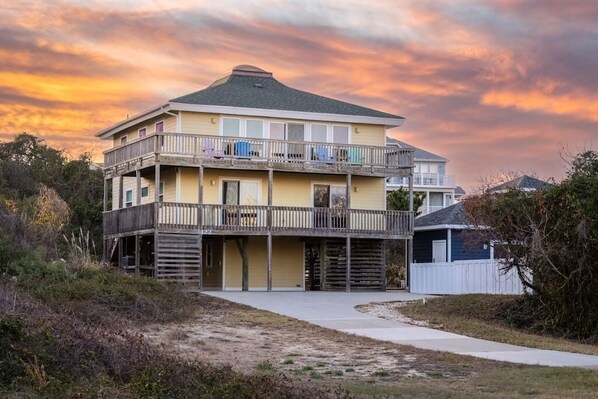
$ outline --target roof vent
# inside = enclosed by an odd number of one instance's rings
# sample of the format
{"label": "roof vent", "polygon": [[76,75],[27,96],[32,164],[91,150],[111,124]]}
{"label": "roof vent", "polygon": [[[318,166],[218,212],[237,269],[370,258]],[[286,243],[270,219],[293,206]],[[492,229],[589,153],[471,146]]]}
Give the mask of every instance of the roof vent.
{"label": "roof vent", "polygon": [[255,83],[254,86],[255,88],[262,89],[263,87],[263,85],[259,83]]}

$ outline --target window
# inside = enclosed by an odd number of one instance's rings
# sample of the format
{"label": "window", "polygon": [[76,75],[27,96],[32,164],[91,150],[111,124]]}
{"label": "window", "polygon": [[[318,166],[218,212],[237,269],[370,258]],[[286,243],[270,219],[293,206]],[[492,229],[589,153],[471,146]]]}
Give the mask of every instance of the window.
{"label": "window", "polygon": [[233,225],[256,226],[258,222],[258,214],[255,208],[250,207],[250,205],[257,205],[259,200],[259,181],[224,180],[222,183],[222,202],[226,205],[244,205],[247,207],[238,207],[234,206],[223,209],[222,214],[222,222],[227,225]]}
{"label": "window", "polygon": [[164,132],[164,121],[160,121],[155,124],[155,132]]}
{"label": "window", "polygon": [[247,120],[246,123],[246,136],[249,138],[263,138],[263,121],[259,120]]}
{"label": "window", "polygon": [[239,137],[240,135],[240,119],[232,118],[223,118],[222,123],[222,128],[223,136]]}
{"label": "window", "polygon": [[442,176],[444,176],[446,173],[446,165],[444,164],[438,164],[438,174]]}
{"label": "window", "polygon": [[204,246],[204,260],[206,268],[210,269],[213,268],[213,259],[212,242],[208,241],[207,241]]}
{"label": "window", "polygon": [[146,135],[147,130],[144,126],[144,128],[140,128],[138,131],[138,137],[141,138],[145,137]]}
{"label": "window", "polygon": [[311,127],[311,141],[314,142],[327,142],[327,127],[326,125],[316,124],[312,124]]}
{"label": "window", "polygon": [[271,122],[270,125],[270,139],[280,140],[284,140],[285,139],[285,135],[286,125],[284,122]]}
{"label": "window", "polygon": [[133,191],[130,189],[125,191],[124,200],[125,207],[131,207],[133,204]]}
{"label": "window", "polygon": [[158,198],[159,202],[164,202],[164,193],[165,185],[164,181],[160,181],[159,186],[159,194]]}
{"label": "window", "polygon": [[120,138],[120,144],[123,145],[127,143],[127,137],[126,135]]}
{"label": "window", "polygon": [[287,139],[290,141],[303,142],[305,139],[305,128],[304,124],[294,123],[288,123],[287,126]]}
{"label": "window", "polygon": [[232,205],[257,205],[259,201],[259,181],[253,181],[225,180],[223,183],[223,204]]}
{"label": "window", "polygon": [[149,195],[149,187],[147,186],[145,186],[141,188],[141,197],[143,198],[147,198]]}
{"label": "window", "polygon": [[333,143],[340,144],[348,144],[349,142],[349,127],[347,126],[342,126],[336,125],[334,126],[333,127]]}

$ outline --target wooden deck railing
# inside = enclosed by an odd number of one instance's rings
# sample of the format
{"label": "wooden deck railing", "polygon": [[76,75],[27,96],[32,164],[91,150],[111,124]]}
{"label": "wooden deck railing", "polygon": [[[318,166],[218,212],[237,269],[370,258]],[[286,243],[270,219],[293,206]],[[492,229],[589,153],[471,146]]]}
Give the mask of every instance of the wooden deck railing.
{"label": "wooden deck railing", "polygon": [[105,235],[124,233],[154,228],[154,218],[156,206],[155,203],[151,203],[138,206],[131,207],[105,212],[103,215],[103,230]]}
{"label": "wooden deck railing", "polygon": [[[411,235],[410,212],[398,211],[301,207],[245,205],[225,205],[173,203],[164,202],[131,207],[104,213],[104,228],[105,234],[123,233],[150,227],[168,230],[201,230],[205,232],[240,234],[265,234],[269,232],[277,234],[323,234],[328,235],[341,234],[356,234],[361,236],[390,237]],[[147,226],[153,222],[153,212],[158,216],[154,226]],[[137,209],[139,214],[134,216]]]}
{"label": "wooden deck railing", "polygon": [[295,142],[291,141],[191,134],[171,133],[158,133],[105,151],[105,167],[110,167],[142,157],[157,154],[170,156],[193,157],[207,162],[216,163],[232,159],[249,160],[257,162],[261,161],[273,166],[284,163],[285,165],[294,164],[302,166],[308,164],[314,167],[330,165],[346,165],[368,167],[374,169],[385,169],[413,167],[413,150],[400,148],[395,146],[375,146],[310,142]]}

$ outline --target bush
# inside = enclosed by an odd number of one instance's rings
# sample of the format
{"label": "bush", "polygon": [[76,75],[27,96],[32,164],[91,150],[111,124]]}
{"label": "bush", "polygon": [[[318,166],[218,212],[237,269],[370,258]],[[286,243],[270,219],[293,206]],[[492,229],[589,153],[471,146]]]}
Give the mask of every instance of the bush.
{"label": "bush", "polygon": [[516,269],[524,285],[535,295],[531,302],[540,305],[545,315],[544,328],[549,329],[558,329],[573,337],[594,339],[598,334],[598,247],[598,153],[587,151],[574,158],[566,179],[557,185],[530,193],[514,190],[501,194],[484,194],[466,200],[465,207],[471,220],[481,228],[475,231],[483,235],[487,241],[494,241],[495,252],[503,261],[504,269]]}
{"label": "bush", "polygon": [[171,285],[146,277],[137,277],[125,275],[110,267],[83,268],[71,265],[64,261],[46,262],[42,251],[30,251],[19,259],[10,263],[9,269],[16,278],[18,289],[55,308],[67,309],[88,321],[113,323],[115,319],[136,322],[168,322],[182,319],[192,314],[194,298]]}

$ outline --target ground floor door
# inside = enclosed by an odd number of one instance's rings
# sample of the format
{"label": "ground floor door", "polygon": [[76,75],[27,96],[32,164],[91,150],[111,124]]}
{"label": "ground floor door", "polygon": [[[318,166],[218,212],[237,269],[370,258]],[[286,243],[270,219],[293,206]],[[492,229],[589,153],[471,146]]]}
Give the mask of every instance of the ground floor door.
{"label": "ground floor door", "polygon": [[437,263],[442,263],[447,262],[446,251],[446,240],[433,240],[432,245],[432,262]]}
{"label": "ground floor door", "polygon": [[202,270],[203,290],[219,290],[223,288],[223,241],[222,237],[209,237],[204,239],[202,245]]}

